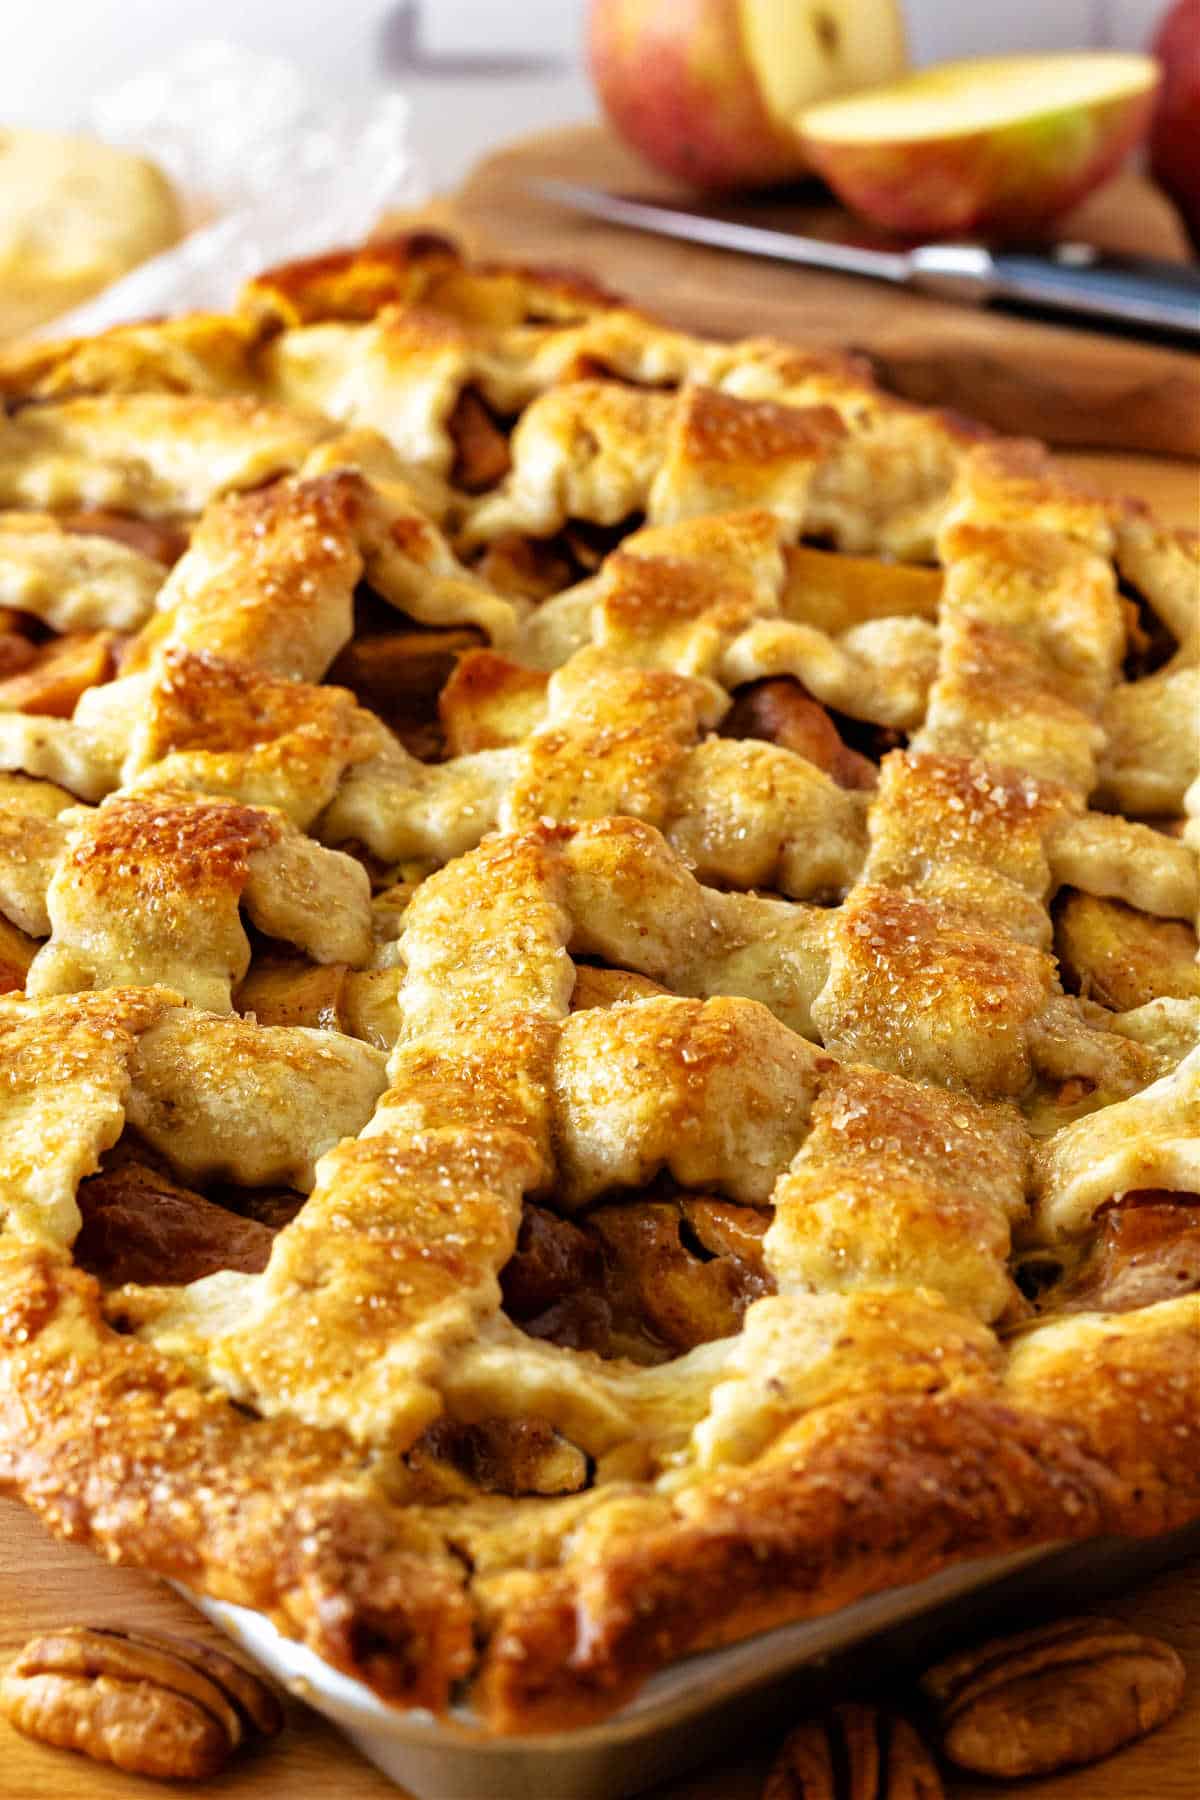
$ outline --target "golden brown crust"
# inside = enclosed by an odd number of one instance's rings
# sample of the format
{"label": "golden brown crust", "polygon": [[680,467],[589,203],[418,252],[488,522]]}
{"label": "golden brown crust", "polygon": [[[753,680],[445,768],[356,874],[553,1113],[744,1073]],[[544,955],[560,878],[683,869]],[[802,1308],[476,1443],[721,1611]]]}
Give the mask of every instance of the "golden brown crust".
{"label": "golden brown crust", "polygon": [[461,268],[461,258],[454,243],[436,233],[420,232],[396,235],[345,251],[335,251],[277,266],[248,282],[239,301],[243,312],[286,327],[308,324],[330,318],[368,320],[387,304],[415,299],[430,272],[441,273]]}
{"label": "golden brown crust", "polygon": [[[921,1579],[952,1560],[1111,1531],[1160,1529],[1193,1515],[1200,1492],[1194,1464],[1183,1493],[1159,1492],[1153,1509],[1106,1468],[1082,1431],[991,1401],[939,1398],[825,1408],[797,1438],[793,1459],[748,1475],[740,1471],[727,1499],[718,1488],[691,1518],[610,1548],[598,1566],[542,1579],[533,1594],[513,1608],[489,1644],[481,1677],[490,1714],[500,1728],[562,1728],[619,1704],[648,1673],[689,1651],[799,1617],[832,1611],[867,1593]],[[1177,1404],[1154,1422],[1160,1430],[1178,1428],[1185,1410]]]}
{"label": "golden brown crust", "polygon": [[[6,1375],[0,1475],[60,1534],[241,1604],[259,1608],[335,1665],[362,1677],[399,1702],[445,1704],[449,1684],[470,1667],[470,1626],[456,1566],[447,1556],[432,1564],[371,1479],[366,1459],[336,1433],[305,1430],[291,1421],[250,1420],[221,1395],[200,1393],[181,1369],[134,1340],[110,1335],[100,1321],[95,1283],[45,1252],[4,1258],[1,1344]],[[293,1496],[295,1530],[280,1541],[278,1497]],[[39,1434],[32,1440],[19,1423],[31,1407],[39,1414]]]}
{"label": "golden brown crust", "polygon": [[331,321],[371,321],[384,307],[422,302],[466,320],[489,315],[504,323],[515,310],[517,317],[568,318],[617,304],[616,297],[575,271],[482,264],[466,267],[456,243],[434,232],[414,231],[275,267],[247,283],[238,302],[241,311],[278,329]]}
{"label": "golden brown crust", "polygon": [[[471,268],[446,241],[418,235],[266,273],[231,320],[187,320],[45,349],[0,371],[17,408],[0,433],[10,703],[0,717],[0,954],[31,995],[0,998],[0,1479],[67,1535],[264,1614],[393,1701],[443,1707],[462,1680],[494,1730],[547,1729],[602,1717],[674,1657],[919,1578],[957,1559],[1109,1531],[1156,1532],[1200,1515],[1200,1438],[1194,1422],[1200,1009],[1188,965],[1199,887],[1194,842],[1100,809],[1139,795],[1200,806],[1193,757],[1168,740],[1197,679],[1190,543],[1061,480],[1037,446],[982,443],[956,421],[889,400],[849,361],[686,337],[551,272]],[[100,507],[158,524],[134,549],[65,524]],[[118,673],[71,638],[138,630]],[[163,534],[198,513],[183,556]]]}

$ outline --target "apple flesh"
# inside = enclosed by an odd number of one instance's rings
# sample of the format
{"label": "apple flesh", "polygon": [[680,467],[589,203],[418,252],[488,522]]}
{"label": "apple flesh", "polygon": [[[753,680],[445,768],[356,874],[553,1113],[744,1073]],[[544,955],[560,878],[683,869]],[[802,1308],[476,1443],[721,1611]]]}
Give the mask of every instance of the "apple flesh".
{"label": "apple flesh", "polygon": [[1151,48],[1163,67],[1163,79],[1150,131],[1150,164],[1153,175],[1179,207],[1196,246],[1200,250],[1200,0],[1177,0],[1162,22]]}
{"label": "apple flesh", "polygon": [[797,121],[812,163],[848,206],[876,223],[909,237],[986,233],[998,237],[1033,233],[1076,203],[1113,173],[1147,128],[1159,76],[1152,58],[1135,54],[1077,53],[972,60],[931,67],[883,89],[807,109]]}
{"label": "apple flesh", "polygon": [[592,0],[589,30],[589,61],[598,96],[617,133],[650,162],[692,186],[713,190],[775,183],[803,173],[808,163],[792,122],[799,109],[820,98],[891,79],[908,65],[898,0],[669,0]]}

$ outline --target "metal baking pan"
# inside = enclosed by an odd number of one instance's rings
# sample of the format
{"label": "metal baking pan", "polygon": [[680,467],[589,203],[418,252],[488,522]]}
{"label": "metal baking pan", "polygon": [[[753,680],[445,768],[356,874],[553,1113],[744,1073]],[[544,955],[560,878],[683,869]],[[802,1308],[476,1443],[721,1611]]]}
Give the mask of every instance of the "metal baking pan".
{"label": "metal baking pan", "polygon": [[335,1671],[306,1649],[284,1638],[262,1616],[235,1606],[187,1595],[283,1685],[338,1724],[365,1757],[419,1800],[623,1800],[702,1764],[722,1762],[751,1731],[776,1715],[780,1725],[826,1695],[888,1684],[959,1641],[1033,1622],[1065,1607],[1076,1612],[1124,1584],[1200,1551],[1200,1525],[1151,1541],[1101,1540],[1067,1549],[1040,1549],[956,1565],[920,1583],[876,1595],[824,1617],[777,1628],[730,1646],[693,1656],[652,1677],[632,1702],[599,1725],[562,1733],[502,1738],[487,1733],[467,1706],[440,1719],[425,1711],[390,1709],[361,1684]]}

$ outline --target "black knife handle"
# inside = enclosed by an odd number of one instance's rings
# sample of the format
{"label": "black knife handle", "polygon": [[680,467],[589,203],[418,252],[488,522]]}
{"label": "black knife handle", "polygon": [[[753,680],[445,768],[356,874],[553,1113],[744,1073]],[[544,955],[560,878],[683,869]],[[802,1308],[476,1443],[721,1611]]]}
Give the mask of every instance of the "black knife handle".
{"label": "black knife handle", "polygon": [[1165,330],[1200,340],[1200,271],[1193,265],[1099,251],[1090,246],[1065,243],[1043,251],[993,251],[991,296],[1056,311]]}

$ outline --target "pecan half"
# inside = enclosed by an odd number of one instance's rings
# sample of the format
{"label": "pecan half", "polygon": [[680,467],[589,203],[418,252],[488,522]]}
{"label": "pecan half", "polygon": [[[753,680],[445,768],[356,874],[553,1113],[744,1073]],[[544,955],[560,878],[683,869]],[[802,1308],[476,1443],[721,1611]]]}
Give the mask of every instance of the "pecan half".
{"label": "pecan half", "polygon": [[944,1800],[944,1790],[934,1762],[913,1726],[905,1718],[856,1703],[835,1707],[827,1717],[808,1719],[789,1734],[780,1750],[764,1788],[762,1800]]}
{"label": "pecan half", "polygon": [[1008,1778],[1039,1774],[1095,1761],[1161,1725],[1178,1708],[1186,1674],[1179,1656],[1168,1644],[1135,1632],[1119,1621],[1075,1617],[1028,1632],[991,1641],[941,1662],[926,1673],[920,1686],[935,1708],[944,1754],[957,1765],[988,1775]]}
{"label": "pecan half", "polygon": [[199,1641],[172,1634],[145,1634],[93,1627],[71,1627],[31,1638],[0,1678],[0,1712],[24,1734],[53,1746],[71,1749],[129,1772],[161,1778],[202,1779],[218,1774],[241,1744],[276,1735],[284,1723],[280,1702],[265,1682],[235,1659]]}

